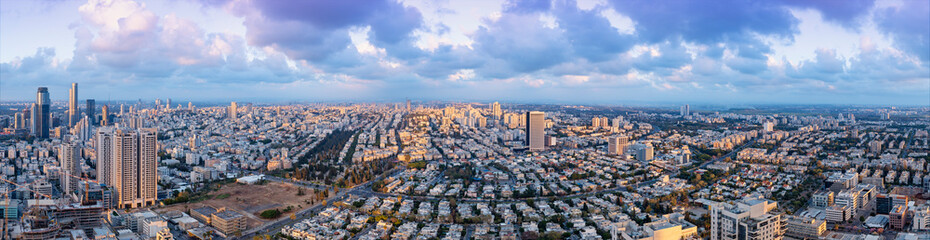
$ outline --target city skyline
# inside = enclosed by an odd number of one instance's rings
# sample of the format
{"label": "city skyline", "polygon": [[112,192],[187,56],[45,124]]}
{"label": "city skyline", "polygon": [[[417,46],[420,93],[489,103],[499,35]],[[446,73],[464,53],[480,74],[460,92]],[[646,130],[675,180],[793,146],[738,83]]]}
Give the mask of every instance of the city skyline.
{"label": "city skyline", "polygon": [[[614,104],[637,103],[862,104],[925,105],[930,97],[930,20],[926,1],[880,1],[824,2],[768,1],[762,4],[720,2],[690,9],[695,2],[666,2],[653,7],[637,1],[486,1],[471,5],[453,2],[415,1],[378,1],[363,7],[352,1],[325,4],[251,1],[149,2],[91,0],[54,3],[26,1],[3,1],[0,49],[0,101],[29,101],[36,86],[49,87],[53,101],[65,99],[69,82],[81,83],[81,96],[96,99],[175,98],[184,101],[375,101],[431,100]],[[288,10],[292,5],[322,13],[309,18]]]}

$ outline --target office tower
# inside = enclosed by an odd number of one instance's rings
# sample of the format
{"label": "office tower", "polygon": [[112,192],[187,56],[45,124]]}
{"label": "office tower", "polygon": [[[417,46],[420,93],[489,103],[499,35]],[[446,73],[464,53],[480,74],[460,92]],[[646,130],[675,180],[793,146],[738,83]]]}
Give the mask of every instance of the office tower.
{"label": "office tower", "polygon": [[16,112],[14,115],[14,128],[18,129],[22,129],[26,128],[26,121],[25,114],[22,112]]}
{"label": "office tower", "polygon": [[409,111],[411,110],[411,102],[408,98],[406,101],[406,110]]}
{"label": "office tower", "polygon": [[155,102],[155,108],[156,110],[160,109],[162,105],[161,100],[162,99],[156,99]]}
{"label": "office tower", "polygon": [[114,129],[110,127],[102,127],[97,130],[95,139],[96,165],[96,174],[98,183],[108,185],[106,186],[111,186],[112,182],[111,178],[112,170],[114,146]]}
{"label": "office tower", "polygon": [[[135,208],[153,205],[157,197],[157,179],[156,130],[151,128],[138,130],[125,128],[112,130],[111,134],[107,131],[101,131],[102,135],[110,135],[112,139],[112,152],[111,156],[109,180],[117,192],[118,208]],[[98,140],[102,137],[98,134]]]}
{"label": "office tower", "polygon": [[78,83],[72,83],[72,86],[69,92],[69,101],[68,120],[69,118],[68,125],[69,127],[73,127],[79,120],[79,112],[78,99],[77,101],[78,95]]}
{"label": "office tower", "polygon": [[91,125],[96,125],[95,106],[95,100],[93,99],[87,99],[86,102],[86,115],[87,115]]}
{"label": "office tower", "polygon": [[35,120],[36,120],[38,115],[37,112],[39,107],[36,103],[32,103],[29,108],[29,118],[28,127],[31,135],[35,136],[38,131],[37,128]]}
{"label": "office tower", "polygon": [[492,114],[495,118],[496,119],[500,119],[502,112],[500,104],[498,102],[494,102],[493,104],[492,102]]}
{"label": "office tower", "polygon": [[228,107],[227,112],[228,118],[233,119],[239,118],[238,117],[238,110],[237,103],[235,102],[231,102],[230,106]]}
{"label": "office tower", "polygon": [[540,151],[545,149],[545,113],[536,111],[526,112],[526,144],[529,148],[530,151]]}
{"label": "office tower", "polygon": [[62,192],[66,194],[70,194],[74,192],[78,189],[79,176],[81,175],[80,161],[81,161],[80,153],[81,149],[79,148],[78,144],[74,142],[62,143],[59,150],[59,159],[61,170],[61,175],[60,179]]}
{"label": "office tower", "polygon": [[684,117],[690,115],[690,106],[687,104],[683,106],[681,106],[680,113],[682,117]]}
{"label": "office tower", "polygon": [[785,223],[782,219],[782,214],[774,212],[777,207],[777,202],[757,197],[748,197],[733,204],[720,202],[716,203],[711,203],[710,211],[711,219],[711,240],[778,240],[782,239],[785,231]]}
{"label": "office tower", "polygon": [[[125,112],[124,111],[124,104],[120,104],[119,116],[123,116]],[[132,112],[132,107],[130,107],[130,112]]]}
{"label": "office tower", "polygon": [[104,126],[108,126],[110,125],[109,116],[109,110],[108,105],[103,105],[101,109],[102,110],[101,125]]}
{"label": "office tower", "polygon": [[192,102],[188,102],[188,109],[189,111],[193,111],[194,110],[194,106],[193,106]]}
{"label": "office tower", "polygon": [[613,136],[608,139],[608,153],[611,155],[620,155],[624,154],[627,147],[629,143],[629,137],[625,136]]}
{"label": "office tower", "polygon": [[166,110],[170,110],[171,106],[171,99],[169,98],[166,99],[166,104],[165,106]]}
{"label": "office tower", "polygon": [[47,87],[38,87],[36,102],[33,106],[32,111],[32,127],[33,129],[32,134],[37,138],[48,138],[51,123],[50,112],[50,99]]}

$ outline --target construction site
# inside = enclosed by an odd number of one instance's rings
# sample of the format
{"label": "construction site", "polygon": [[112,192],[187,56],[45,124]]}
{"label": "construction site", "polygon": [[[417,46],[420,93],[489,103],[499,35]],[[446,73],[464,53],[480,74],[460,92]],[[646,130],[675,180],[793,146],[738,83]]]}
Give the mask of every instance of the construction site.
{"label": "construction site", "polygon": [[[278,210],[283,213],[273,219],[287,217],[292,213],[299,211],[313,205],[319,199],[312,189],[303,188],[287,183],[269,181],[264,183],[252,185],[237,183],[222,184],[218,189],[204,193],[198,198],[186,203],[178,203],[153,209],[153,211],[160,213],[175,211],[187,212],[202,207],[211,207],[217,209],[224,209],[241,213],[248,218],[247,223],[248,228],[256,227],[272,219],[261,218],[261,213],[267,210]],[[304,194],[298,195],[299,191]]]}

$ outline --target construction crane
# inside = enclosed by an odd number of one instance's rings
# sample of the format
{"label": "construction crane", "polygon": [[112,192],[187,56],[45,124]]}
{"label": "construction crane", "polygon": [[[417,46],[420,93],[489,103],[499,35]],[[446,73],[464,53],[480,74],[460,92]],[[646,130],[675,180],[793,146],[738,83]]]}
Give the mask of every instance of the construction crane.
{"label": "construction crane", "polygon": [[49,195],[36,191],[30,188],[16,183],[11,181],[4,178],[0,178],[0,180],[2,180],[6,182],[16,186],[20,188],[23,188],[38,195],[40,195],[49,199],[53,199],[53,197]]}

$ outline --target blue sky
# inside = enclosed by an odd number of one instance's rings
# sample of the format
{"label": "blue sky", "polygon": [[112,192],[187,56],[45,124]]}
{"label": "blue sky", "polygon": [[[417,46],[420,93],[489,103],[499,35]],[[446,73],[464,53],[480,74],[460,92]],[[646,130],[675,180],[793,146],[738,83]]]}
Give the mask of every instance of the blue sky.
{"label": "blue sky", "polygon": [[592,103],[619,104],[636,102],[741,104],[746,103],[798,103],[930,105],[930,0],[875,1],[731,0],[551,0],[510,1],[502,0],[463,1],[441,0],[300,0],[262,1],[258,0],[146,1],[116,0],[53,0],[47,1],[0,1],[0,101],[33,99],[36,86],[48,86],[53,99],[66,99],[69,82],[80,82],[80,98],[114,99],[241,100],[391,101],[406,99],[437,100]]}

